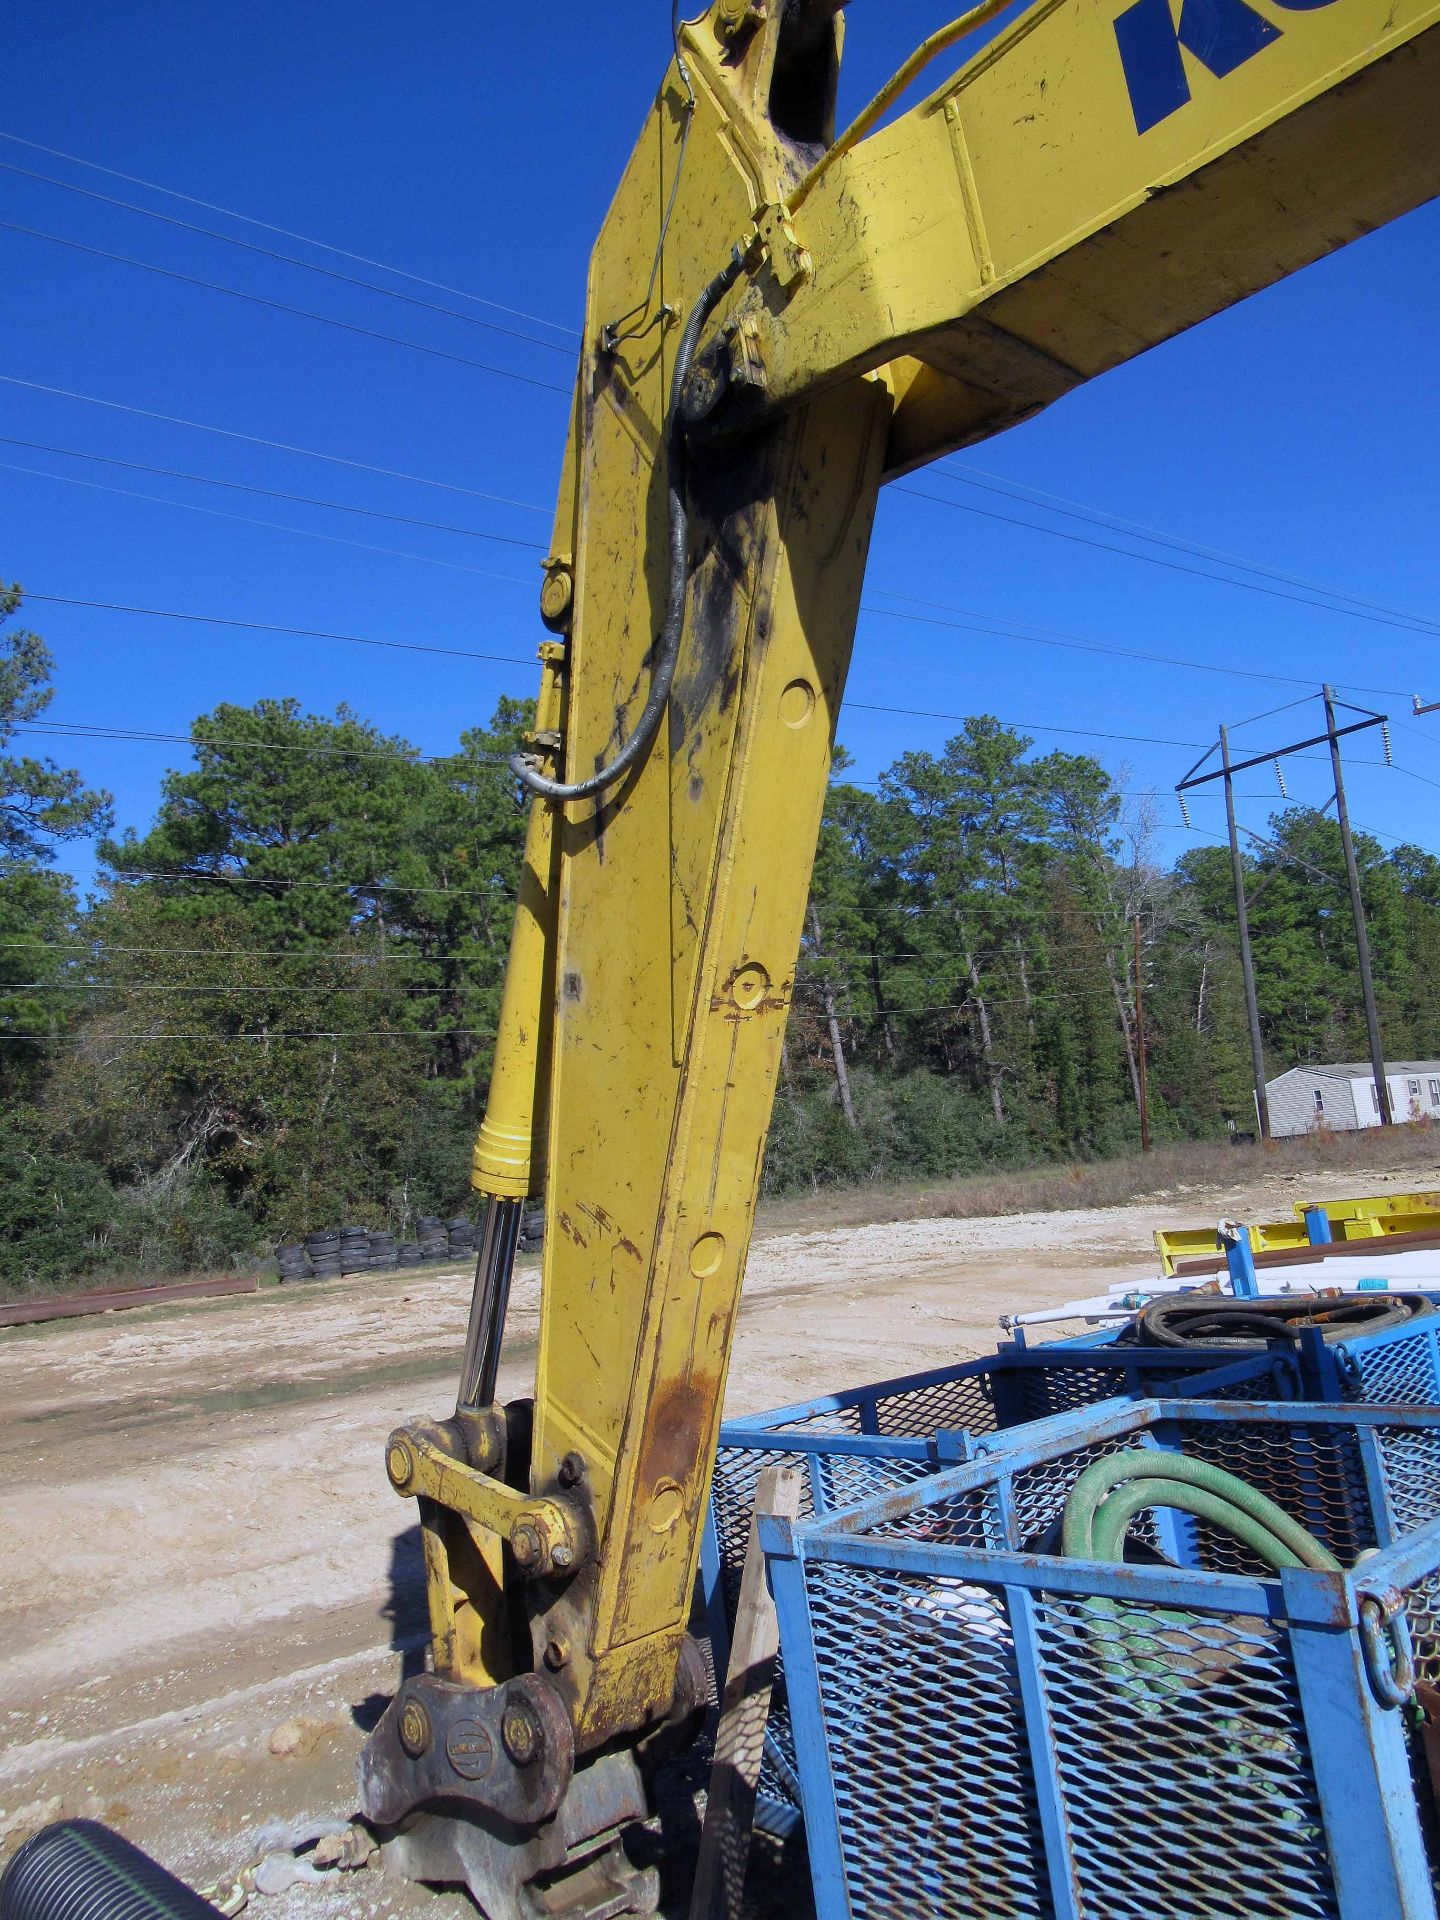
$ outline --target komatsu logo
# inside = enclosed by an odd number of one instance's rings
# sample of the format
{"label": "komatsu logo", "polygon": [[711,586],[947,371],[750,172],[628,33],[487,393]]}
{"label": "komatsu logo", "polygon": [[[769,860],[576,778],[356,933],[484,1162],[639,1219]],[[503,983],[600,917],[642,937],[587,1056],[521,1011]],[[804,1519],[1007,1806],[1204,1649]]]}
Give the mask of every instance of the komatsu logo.
{"label": "komatsu logo", "polygon": [[[1190,86],[1181,52],[1182,47],[1217,78],[1223,78],[1282,36],[1280,30],[1243,0],[1183,0],[1177,24],[1172,15],[1171,0],[1136,0],[1114,20],[1114,28],[1138,133],[1143,134],[1190,101]],[[1313,11],[1335,0],[1273,0],[1288,11]]]}

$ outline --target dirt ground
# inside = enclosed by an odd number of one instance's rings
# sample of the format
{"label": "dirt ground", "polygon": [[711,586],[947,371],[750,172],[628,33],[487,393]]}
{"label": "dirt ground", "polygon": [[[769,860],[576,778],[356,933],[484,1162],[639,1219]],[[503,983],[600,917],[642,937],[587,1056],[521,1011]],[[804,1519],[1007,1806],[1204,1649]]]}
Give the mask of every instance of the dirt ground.
{"label": "dirt ground", "polygon": [[[85,1813],[109,1821],[198,1887],[230,1882],[246,1864],[345,1822],[353,1807],[353,1769],[363,1735],[424,1643],[422,1578],[413,1509],[393,1496],[383,1472],[383,1439],[403,1416],[446,1411],[462,1341],[470,1274],[429,1270],[393,1279],[360,1278],[3,1331],[0,1352],[0,1858],[47,1819]],[[779,1232],[760,1230],[751,1255],[726,1408],[753,1411],[992,1350],[1000,1313],[1095,1293],[1111,1278],[1152,1275],[1155,1228],[1288,1211],[1292,1199],[1440,1183],[1440,1163],[1422,1174],[1278,1174],[1240,1191],[1185,1186],[1132,1207]],[[474,1914],[467,1902],[363,1873],[317,1877],[250,1904],[266,1920],[350,1920]],[[539,1272],[531,1263],[516,1278],[501,1392],[528,1391],[537,1322]],[[272,1754],[271,1734],[291,1720],[292,1754]]]}

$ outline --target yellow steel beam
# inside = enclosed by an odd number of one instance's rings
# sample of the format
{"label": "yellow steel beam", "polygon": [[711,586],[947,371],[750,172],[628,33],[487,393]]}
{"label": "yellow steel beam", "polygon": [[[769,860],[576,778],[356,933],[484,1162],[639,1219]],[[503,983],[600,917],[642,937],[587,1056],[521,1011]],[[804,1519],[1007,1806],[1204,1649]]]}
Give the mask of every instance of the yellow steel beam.
{"label": "yellow steel beam", "polygon": [[1317,6],[1261,0],[1185,0],[1176,24],[1168,0],[1042,0],[921,105],[838,159],[791,219],[792,232],[812,265],[808,280],[788,291],[762,273],[747,298],[766,386],[734,414],[744,423],[895,360],[901,395],[888,470],[900,471],[990,432],[1440,192],[1434,101],[1440,96],[1440,10],[1433,0],[1330,0]]}

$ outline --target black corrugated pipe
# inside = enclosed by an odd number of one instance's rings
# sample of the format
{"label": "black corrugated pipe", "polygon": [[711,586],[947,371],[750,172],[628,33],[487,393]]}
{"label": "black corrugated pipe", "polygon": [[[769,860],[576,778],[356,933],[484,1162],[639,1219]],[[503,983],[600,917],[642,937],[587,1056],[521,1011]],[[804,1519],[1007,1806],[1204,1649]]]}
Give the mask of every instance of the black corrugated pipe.
{"label": "black corrugated pipe", "polygon": [[80,1819],[47,1826],[19,1849],[0,1878],[0,1920],[220,1920],[217,1909],[131,1843],[95,1821]]}

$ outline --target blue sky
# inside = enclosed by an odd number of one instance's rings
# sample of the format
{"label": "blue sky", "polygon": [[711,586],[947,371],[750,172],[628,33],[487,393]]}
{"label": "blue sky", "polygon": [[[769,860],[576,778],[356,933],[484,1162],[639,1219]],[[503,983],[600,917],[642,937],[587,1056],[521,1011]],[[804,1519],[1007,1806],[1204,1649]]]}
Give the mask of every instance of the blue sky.
{"label": "blue sky", "polygon": [[[181,0],[47,0],[12,17],[0,129],[349,249],[535,316],[519,320],[400,280],[385,283],[552,343],[538,346],[324,279],[0,169],[0,218],[567,387],[589,248],[667,56],[664,0],[508,9],[426,0],[203,8]],[[1082,390],[1035,421],[946,465],[1074,502],[1428,618],[1440,617],[1435,468],[1440,215],[1432,205]],[[5,292],[0,374],[396,470],[518,504],[387,478],[0,382],[0,436],[467,527],[517,542],[546,542],[567,415],[563,396],[0,229]],[[1440,700],[1434,637],[1250,592],[890,490],[883,499],[841,738],[868,779],[907,747],[939,748],[954,724],[862,712],[863,702],[998,714],[1033,729],[1037,747],[1090,751],[1164,797],[1167,854],[1192,844],[1168,791],[1216,729],[1304,691],[1236,675],[1185,671],[888,617],[886,591],[928,598],[997,626],[1022,626],[1239,669],[1395,690],[1359,699],[1406,717],[1411,690]],[[34,592],[532,657],[539,555],[522,546],[409,527],[0,444],[0,573]],[[34,602],[28,616],[57,654],[55,720],[179,733],[216,702],[292,693],[317,712],[344,700],[382,726],[443,752],[505,692],[531,693],[533,669],[249,634]],[[1394,730],[1395,759],[1422,779],[1382,767],[1375,734],[1352,752],[1351,811],[1364,827],[1440,848],[1440,714]],[[854,0],[842,102],[845,118],[949,10],[940,0]],[[115,793],[119,823],[144,827],[180,746],[58,739],[51,750]],[[0,160],[261,242],[268,236],[0,138]],[[909,484],[975,508],[1119,545],[1135,543],[931,471]],[[1263,827],[1275,781],[1262,769],[1241,782],[1243,818]],[[1308,721],[1315,708],[1242,731],[1235,746],[1258,750]],[[1290,769],[1293,796],[1329,797],[1319,759]],[[1155,736],[1171,744],[1121,743],[1043,727]],[[1219,822],[1214,799],[1194,804],[1196,824]],[[346,263],[273,239],[325,266]]]}

